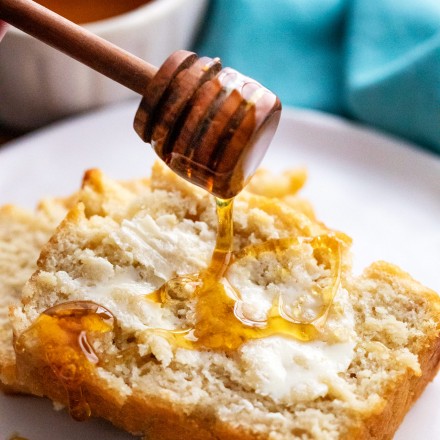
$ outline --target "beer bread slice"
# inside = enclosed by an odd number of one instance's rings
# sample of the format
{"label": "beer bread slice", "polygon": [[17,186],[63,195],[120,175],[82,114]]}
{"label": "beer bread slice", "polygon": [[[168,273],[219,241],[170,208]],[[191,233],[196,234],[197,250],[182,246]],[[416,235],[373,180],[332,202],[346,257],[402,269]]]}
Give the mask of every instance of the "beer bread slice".
{"label": "beer bread slice", "polygon": [[35,211],[26,210],[12,205],[6,205],[0,208],[0,389],[7,391],[24,391],[16,382],[15,371],[15,354],[12,344],[12,331],[8,316],[9,307],[19,302],[22,287],[36,269],[36,263],[42,247],[54,232],[56,227],[65,215],[69,206],[74,205],[74,197],[66,199],[48,199],[41,201]]}
{"label": "beer bread slice", "polygon": [[[23,289],[22,302],[12,310],[14,334],[18,342],[17,363],[19,378],[33,392],[69,407],[69,392],[42,351],[32,326],[46,309],[68,302],[91,301],[108,309],[115,318],[113,328],[90,342],[98,360],[78,384],[80,394],[89,405],[93,416],[103,417],[126,430],[145,439],[262,440],[318,439],[390,439],[409,408],[436,373],[440,358],[440,300],[434,292],[422,286],[397,267],[383,262],[375,263],[357,278],[350,273],[350,238],[331,230],[274,190],[270,197],[245,191],[236,198],[234,217],[234,260],[226,275],[226,280],[240,291],[246,313],[256,317],[268,312],[268,306],[277,295],[294,295],[331,282],[328,269],[313,251],[313,238],[326,237],[338,241],[340,248],[340,279],[332,307],[317,338],[306,342],[274,335],[266,338],[250,340],[232,350],[182,348],[156,329],[184,329],[194,325],[196,299],[186,289],[163,304],[148,300],[147,295],[175,276],[197,273],[207,267],[215,242],[216,218],[214,201],[205,192],[191,186],[157,163],[148,188],[136,193],[109,179],[97,170],[87,173],[79,204],[75,205],[42,251],[37,269]],[[291,239],[290,245],[279,254],[264,244]],[[263,249],[256,253],[247,249]]]}

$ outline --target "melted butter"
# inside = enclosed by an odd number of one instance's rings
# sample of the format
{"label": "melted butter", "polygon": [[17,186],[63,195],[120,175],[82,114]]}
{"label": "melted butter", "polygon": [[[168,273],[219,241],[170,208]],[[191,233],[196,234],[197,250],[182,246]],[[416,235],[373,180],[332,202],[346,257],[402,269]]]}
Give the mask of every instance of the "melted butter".
{"label": "melted butter", "polygon": [[33,346],[33,342],[37,337],[38,343],[36,349],[35,358],[40,360],[43,365],[48,365],[55,376],[65,389],[67,394],[70,414],[75,420],[86,420],[91,414],[89,405],[83,393],[82,384],[93,372],[94,365],[98,364],[99,360],[92,346],[93,339],[112,330],[115,320],[112,314],[106,308],[89,301],[76,301],[61,304],[50,308],[40,315],[31,327],[19,337],[16,343],[16,351],[24,353],[29,345]]}
{"label": "melted butter", "polygon": [[277,335],[308,341],[316,338],[324,324],[340,283],[341,261],[341,251],[340,242],[335,235],[324,235],[311,238],[288,238],[269,241],[256,246],[250,246],[237,255],[236,259],[251,255],[256,257],[264,252],[273,252],[278,255],[295,245],[306,242],[312,246],[314,258],[329,271],[331,281],[324,286],[314,285],[309,295],[320,300],[319,308],[311,314],[307,306],[307,295],[303,296],[294,304],[285,304],[281,296],[275,299],[265,321],[253,321],[245,316],[241,307],[243,303],[238,292],[223,277],[231,262],[233,229],[232,222],[233,200],[217,199],[218,228],[216,246],[208,269],[198,274],[174,278],[165,284],[158,290],[147,295],[147,299],[164,304],[169,297],[179,297],[182,290],[191,286],[196,302],[196,321],[193,328],[177,330],[150,329],[152,333],[165,337],[174,345],[188,349],[235,350],[248,340],[264,338]]}

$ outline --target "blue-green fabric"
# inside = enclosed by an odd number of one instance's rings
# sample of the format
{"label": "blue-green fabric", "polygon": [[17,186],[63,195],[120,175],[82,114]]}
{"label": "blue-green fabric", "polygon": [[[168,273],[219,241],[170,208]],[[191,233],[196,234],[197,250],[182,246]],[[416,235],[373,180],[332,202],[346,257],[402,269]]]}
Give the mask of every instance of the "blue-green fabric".
{"label": "blue-green fabric", "polygon": [[283,104],[322,110],[354,118],[418,143],[440,153],[440,0],[211,0],[210,8],[196,48],[199,54],[221,57],[224,65],[231,66],[258,80],[279,95]]}

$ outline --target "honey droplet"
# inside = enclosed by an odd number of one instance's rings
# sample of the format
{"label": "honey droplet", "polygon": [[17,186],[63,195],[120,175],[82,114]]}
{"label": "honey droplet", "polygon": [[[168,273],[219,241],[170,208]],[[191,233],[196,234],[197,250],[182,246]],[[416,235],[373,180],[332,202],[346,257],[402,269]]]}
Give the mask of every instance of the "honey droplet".
{"label": "honey droplet", "polygon": [[24,352],[29,349],[43,365],[49,365],[54,375],[64,388],[67,394],[70,414],[75,420],[84,420],[91,416],[90,407],[83,393],[82,383],[91,376],[93,367],[100,361],[94,350],[92,342],[101,334],[113,331],[115,319],[109,310],[91,301],[76,301],[61,304],[48,309],[40,315],[30,328],[19,337],[16,343],[17,352]]}

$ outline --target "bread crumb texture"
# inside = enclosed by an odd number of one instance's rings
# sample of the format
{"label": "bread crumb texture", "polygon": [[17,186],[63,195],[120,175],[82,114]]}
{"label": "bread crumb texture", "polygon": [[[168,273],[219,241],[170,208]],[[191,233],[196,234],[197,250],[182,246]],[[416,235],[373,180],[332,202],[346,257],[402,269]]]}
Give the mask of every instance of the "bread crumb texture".
{"label": "bread crumb texture", "polygon": [[[127,430],[148,439],[390,439],[408,408],[437,370],[439,359],[440,302],[436,294],[420,285],[395,266],[382,262],[375,263],[359,277],[352,276],[350,269],[350,239],[317,221],[310,206],[295,195],[305,177],[284,175],[279,181],[264,174],[236,198],[234,212],[234,261],[226,275],[227,281],[240,291],[246,315],[257,319],[266,316],[275,297],[297,298],[314,286],[329,283],[329,274],[306,240],[299,240],[280,255],[267,250],[256,257],[243,251],[249,247],[286,237],[307,238],[336,233],[341,246],[341,281],[324,327],[316,340],[305,342],[276,336],[247,342],[235,351],[193,350],[180,348],[150,329],[186,329],[195,323],[195,299],[184,289],[164,304],[149,301],[146,296],[175,276],[197,273],[207,267],[215,243],[216,221],[215,203],[209,195],[185,182],[157,162],[153,168],[151,180],[136,186],[114,182],[95,169],[87,173],[79,199],[41,253],[36,271],[23,289],[22,304],[12,309],[14,331],[17,338],[48,308],[67,301],[89,300],[105,306],[116,318],[115,330],[92,342],[100,364],[81,387],[94,415],[104,417]],[[48,368],[43,367],[30,339],[26,350],[17,354],[19,380],[38,395],[46,395],[58,402],[68,404],[65,391]]]}
{"label": "bread crumb texture", "polygon": [[66,213],[68,208],[74,204],[75,196],[63,199],[54,198],[41,201],[34,212],[26,210],[10,205],[0,207],[0,354],[0,387],[8,391],[20,391],[20,387],[16,384],[15,375],[15,355],[12,345],[12,331],[8,316],[10,306],[18,303],[23,285],[36,269],[36,264],[41,248],[48,240]]}

